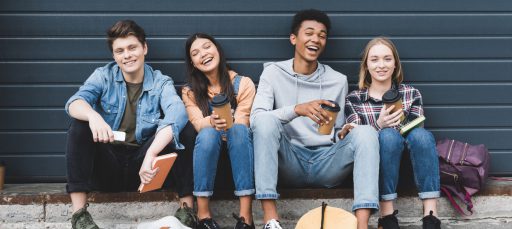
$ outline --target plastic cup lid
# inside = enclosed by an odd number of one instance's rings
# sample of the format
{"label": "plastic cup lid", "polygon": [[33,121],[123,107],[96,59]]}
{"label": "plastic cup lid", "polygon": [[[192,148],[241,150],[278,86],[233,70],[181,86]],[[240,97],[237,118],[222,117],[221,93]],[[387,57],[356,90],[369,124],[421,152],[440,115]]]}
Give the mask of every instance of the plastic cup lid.
{"label": "plastic cup lid", "polygon": [[341,108],[340,108],[339,104],[334,101],[330,100],[326,100],[334,104],[335,106],[333,107],[325,104],[321,104],[321,107],[326,110],[333,112],[339,112]]}
{"label": "plastic cup lid", "polygon": [[229,99],[228,98],[225,94],[221,93],[222,94],[215,95],[212,99],[212,106],[221,106],[226,104],[229,103]]}
{"label": "plastic cup lid", "polygon": [[387,91],[386,91],[382,97],[382,101],[385,103],[393,103],[397,101],[401,98],[400,95],[399,91],[395,89],[391,89]]}

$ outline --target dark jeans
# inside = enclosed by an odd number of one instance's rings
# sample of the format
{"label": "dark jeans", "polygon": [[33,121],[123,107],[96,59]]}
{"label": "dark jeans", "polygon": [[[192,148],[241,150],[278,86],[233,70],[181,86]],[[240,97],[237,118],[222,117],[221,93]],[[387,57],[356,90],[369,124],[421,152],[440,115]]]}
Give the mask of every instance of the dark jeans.
{"label": "dark jeans", "polygon": [[[92,134],[90,130],[88,122],[76,120],[72,120],[67,137],[66,159],[67,163],[67,184],[66,188],[68,193],[75,192],[106,191],[106,192],[135,191],[140,184],[140,179],[138,174],[146,152],[153,141],[154,137],[145,142],[141,147],[116,144],[95,143],[92,138]],[[180,134],[180,140],[185,146],[187,150],[175,150],[172,145],[167,146],[160,154],[167,154],[176,151],[178,157],[166,181],[166,186],[172,186],[180,197],[192,195],[193,187],[192,162],[193,148],[195,140],[193,127],[188,123],[184,130]]]}

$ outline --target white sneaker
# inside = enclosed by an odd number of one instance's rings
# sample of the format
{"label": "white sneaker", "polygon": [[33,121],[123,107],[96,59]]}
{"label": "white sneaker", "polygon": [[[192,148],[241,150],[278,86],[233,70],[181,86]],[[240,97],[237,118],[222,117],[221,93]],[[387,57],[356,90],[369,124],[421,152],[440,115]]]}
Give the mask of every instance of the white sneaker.
{"label": "white sneaker", "polygon": [[282,229],[282,227],[280,225],[279,221],[275,220],[276,219],[272,219],[268,221],[263,228],[264,229]]}

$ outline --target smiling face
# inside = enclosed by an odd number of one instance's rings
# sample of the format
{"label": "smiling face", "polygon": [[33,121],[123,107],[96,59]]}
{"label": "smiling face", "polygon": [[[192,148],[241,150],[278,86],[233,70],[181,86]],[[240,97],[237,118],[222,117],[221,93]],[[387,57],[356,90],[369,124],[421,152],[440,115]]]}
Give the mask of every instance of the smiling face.
{"label": "smiling face", "polygon": [[123,73],[124,77],[129,77],[133,79],[141,79],[138,77],[143,77],[144,71],[144,66],[145,56],[147,53],[147,45],[141,43],[135,36],[131,35],[130,36],[118,38],[114,40],[112,44],[113,54],[114,59],[120,68]]}
{"label": "smiling face", "polygon": [[219,52],[217,48],[213,42],[208,39],[204,38],[197,38],[192,44],[189,51],[192,64],[196,68],[202,72],[206,75],[217,74],[220,61],[220,57]]}
{"label": "smiling face", "polygon": [[383,44],[379,43],[369,49],[368,57],[366,61],[368,70],[371,76],[372,82],[380,82],[384,83],[387,82],[391,82],[394,70],[395,70],[395,59],[392,50],[387,46]]}
{"label": "smiling face", "polygon": [[316,62],[318,58],[323,51],[325,47],[327,38],[327,30],[324,24],[317,21],[311,20],[306,20],[302,22],[297,34],[290,34],[290,40],[293,45],[295,45],[295,59],[300,59],[301,61],[310,62],[308,63]]}

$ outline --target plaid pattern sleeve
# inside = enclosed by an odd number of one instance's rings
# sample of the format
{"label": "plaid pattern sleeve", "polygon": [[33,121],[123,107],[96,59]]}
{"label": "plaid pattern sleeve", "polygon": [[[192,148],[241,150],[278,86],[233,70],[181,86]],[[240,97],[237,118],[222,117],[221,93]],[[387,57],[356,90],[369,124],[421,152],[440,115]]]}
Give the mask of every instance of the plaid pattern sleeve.
{"label": "plaid pattern sleeve", "polygon": [[402,84],[400,88],[404,88],[399,92],[403,95],[403,100],[405,111],[406,118],[407,122],[406,123],[411,121],[415,119],[420,116],[424,116],[423,109],[423,105],[422,98],[421,94],[418,89],[414,88],[411,86]]}
{"label": "plaid pattern sleeve", "polygon": [[373,101],[368,95],[368,89],[364,89],[356,90],[351,92],[346,98],[346,107],[345,105],[346,121],[348,123],[354,123],[360,125],[370,125],[379,130],[377,123],[378,116],[382,108],[382,103]]}
{"label": "plaid pattern sleeve", "polygon": [[[380,113],[383,107],[382,101],[374,98],[371,98],[368,93],[368,89],[365,88],[353,91],[346,97],[345,114],[347,123],[353,123],[361,125],[372,125],[375,129],[380,130],[377,124],[377,122]],[[407,117],[399,126],[393,127],[397,130],[410,121],[422,115],[423,115],[422,98],[420,92],[412,86],[400,84],[398,88],[399,92],[402,96],[403,109],[405,117]]]}

